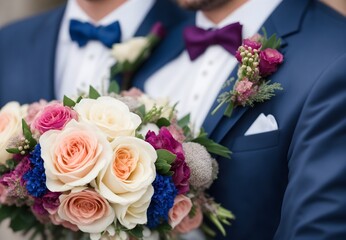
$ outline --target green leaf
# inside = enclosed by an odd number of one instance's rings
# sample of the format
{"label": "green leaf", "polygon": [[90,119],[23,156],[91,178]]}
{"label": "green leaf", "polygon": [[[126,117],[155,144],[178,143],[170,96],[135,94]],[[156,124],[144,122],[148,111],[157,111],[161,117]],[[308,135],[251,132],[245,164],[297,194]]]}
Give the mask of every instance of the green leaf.
{"label": "green leaf", "polygon": [[164,223],[160,225],[156,228],[157,231],[161,233],[165,233],[171,231],[172,229],[172,228],[168,223]]}
{"label": "green leaf", "polygon": [[78,103],[84,98],[81,96],[80,95],[76,101],[76,103]]}
{"label": "green leaf", "polygon": [[37,142],[32,136],[32,133],[28,125],[24,119],[22,119],[22,124],[23,134],[26,140],[27,139],[29,142],[30,149],[32,149],[36,146]]}
{"label": "green leaf", "polygon": [[231,152],[227,147],[223,146],[208,138],[206,133],[202,129],[200,135],[196,138],[191,141],[197,143],[198,143],[205,147],[209,153],[212,153],[230,159]]}
{"label": "green leaf", "polygon": [[131,235],[137,239],[139,239],[143,238],[143,226],[141,225],[137,225],[135,228],[128,231],[130,235]]}
{"label": "green leaf", "polygon": [[190,114],[188,114],[186,115],[178,121],[178,126],[180,126],[181,128],[185,128],[184,127],[189,125],[190,121]]}
{"label": "green leaf", "polygon": [[64,94],[63,101],[63,105],[68,107],[72,107],[71,108],[75,106],[76,104],[76,102],[71,99],[65,95]]}
{"label": "green leaf", "polygon": [[135,111],[141,118],[142,119],[145,117],[146,113],[145,105],[142,105],[135,110]]}
{"label": "green leaf", "polygon": [[114,80],[112,81],[111,81],[108,89],[108,93],[112,93],[119,94],[120,92],[120,87],[118,83]]}
{"label": "green leaf", "polygon": [[100,97],[101,96],[100,94],[94,87],[90,86],[89,89],[89,98],[94,99],[96,99]]}
{"label": "green leaf", "polygon": [[159,128],[163,127],[167,127],[171,125],[170,121],[168,119],[164,118],[160,118],[156,123],[156,124]]}
{"label": "green leaf", "polygon": [[158,157],[158,158],[160,161],[164,161],[168,163],[168,164],[172,164],[176,158],[176,155],[166,150],[162,149],[157,149],[159,150],[156,150]]}
{"label": "green leaf", "polygon": [[5,219],[11,217],[12,213],[15,211],[16,207],[14,206],[12,206],[0,205],[0,223]]}
{"label": "green leaf", "polygon": [[13,159],[9,159],[6,161],[6,165],[7,165],[9,169],[14,169],[16,165],[15,161]]}
{"label": "green leaf", "polygon": [[6,149],[7,152],[11,154],[19,154],[20,152],[21,151],[17,149],[19,148],[9,148],[11,149]]}

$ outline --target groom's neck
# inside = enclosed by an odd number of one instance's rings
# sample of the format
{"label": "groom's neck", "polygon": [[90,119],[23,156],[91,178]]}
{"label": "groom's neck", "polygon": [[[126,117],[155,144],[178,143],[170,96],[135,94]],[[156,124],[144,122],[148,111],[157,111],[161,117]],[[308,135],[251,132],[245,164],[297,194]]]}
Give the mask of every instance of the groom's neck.
{"label": "groom's neck", "polygon": [[218,7],[213,9],[205,10],[202,11],[205,16],[211,21],[216,24],[220,23],[220,22],[241,6],[249,0],[231,0],[220,6]]}
{"label": "groom's neck", "polygon": [[78,4],[89,17],[96,22],[100,20],[116,9],[128,0],[77,0]]}

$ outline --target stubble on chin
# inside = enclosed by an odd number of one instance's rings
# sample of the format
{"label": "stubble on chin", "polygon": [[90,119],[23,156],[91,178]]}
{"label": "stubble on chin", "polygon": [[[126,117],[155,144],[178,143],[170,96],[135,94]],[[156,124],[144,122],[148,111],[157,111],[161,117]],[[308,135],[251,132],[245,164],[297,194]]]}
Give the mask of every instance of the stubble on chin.
{"label": "stubble on chin", "polygon": [[174,0],[177,1],[179,5],[183,8],[194,11],[201,10],[205,11],[212,10],[221,6],[232,0]]}

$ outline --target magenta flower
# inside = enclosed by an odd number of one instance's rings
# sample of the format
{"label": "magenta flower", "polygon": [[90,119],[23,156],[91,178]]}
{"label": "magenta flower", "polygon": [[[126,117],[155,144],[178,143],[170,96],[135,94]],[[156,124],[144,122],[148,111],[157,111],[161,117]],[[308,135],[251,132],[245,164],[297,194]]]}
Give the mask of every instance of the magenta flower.
{"label": "magenta flower", "polygon": [[162,23],[160,22],[156,22],[158,23],[155,23],[151,29],[150,33],[156,36],[161,39],[165,37],[166,33],[166,31]]}
{"label": "magenta flower", "polygon": [[181,143],[174,139],[172,135],[167,128],[161,128],[158,135],[151,131],[148,132],[146,136],[146,141],[150,143],[155,149],[164,149],[171,152],[177,156],[171,167],[171,169],[174,173],[172,177],[174,183],[177,189],[179,194],[183,194],[189,191],[189,187],[190,169],[186,163],[185,160],[183,148]]}
{"label": "magenta flower", "polygon": [[247,47],[251,47],[253,49],[259,50],[262,46],[262,44],[260,42],[249,39],[244,39],[243,41],[243,45],[245,45]]}
{"label": "magenta flower", "polygon": [[47,131],[52,130],[60,130],[64,128],[64,127],[70,120],[75,119],[77,120],[77,114],[75,111],[68,107],[64,106],[60,103],[54,103],[46,106],[37,116],[34,121],[32,125],[32,128],[38,130],[40,134],[42,134]]}
{"label": "magenta flower", "polygon": [[283,61],[283,56],[280,52],[275,49],[268,48],[260,52],[260,59],[259,68],[261,76],[267,76],[277,71],[278,65],[282,63]]}

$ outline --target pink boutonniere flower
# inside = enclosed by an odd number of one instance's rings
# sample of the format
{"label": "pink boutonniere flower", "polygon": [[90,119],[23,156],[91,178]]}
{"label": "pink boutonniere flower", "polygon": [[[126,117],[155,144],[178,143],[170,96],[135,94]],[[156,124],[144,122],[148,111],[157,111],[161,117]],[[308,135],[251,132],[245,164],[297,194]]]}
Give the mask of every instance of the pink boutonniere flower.
{"label": "pink boutonniere flower", "polygon": [[[263,29],[264,35],[262,36],[257,33],[254,37],[243,40],[243,44],[238,49],[235,56],[239,63],[238,77],[232,90],[222,93],[218,98],[219,105],[213,110],[212,115],[225,104],[227,105],[224,115],[230,117],[234,108],[238,106],[254,106],[254,102],[263,102],[270,99],[274,95],[276,90],[282,90],[280,83],[272,83],[265,78],[269,76],[277,71],[284,58],[282,54],[277,50],[280,46],[282,40],[273,35],[268,38],[265,29]],[[228,86],[230,81],[236,81],[233,77],[227,83]]]}

